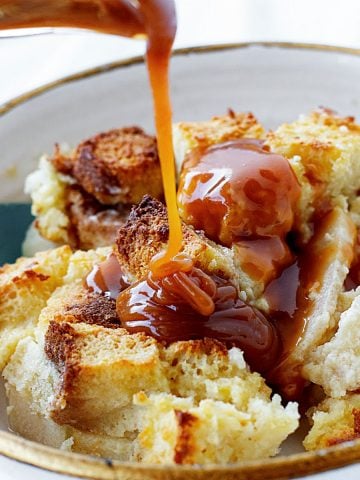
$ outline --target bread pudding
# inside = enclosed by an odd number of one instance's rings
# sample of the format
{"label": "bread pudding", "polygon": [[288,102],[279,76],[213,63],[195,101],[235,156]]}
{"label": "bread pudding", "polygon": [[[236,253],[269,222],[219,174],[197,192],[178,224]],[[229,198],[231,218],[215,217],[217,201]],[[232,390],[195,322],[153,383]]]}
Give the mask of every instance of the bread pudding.
{"label": "bread pudding", "polygon": [[[2,268],[0,275],[0,361],[6,383],[10,428],[27,438],[67,450],[138,462],[190,464],[228,463],[277,455],[285,439],[299,427],[298,407],[308,409],[309,430],[303,443],[306,450],[321,448],[359,437],[360,341],[357,334],[360,311],[358,229],[360,225],[360,128],[352,117],[341,117],[327,109],[320,109],[268,133],[252,114],[231,111],[203,122],[182,122],[173,126],[178,182],[178,207],[182,218],[183,254],[192,259],[192,280],[214,298],[215,312],[197,313],[196,301],[185,309],[177,291],[164,290],[164,279],[145,283],[153,257],[164,249],[169,237],[168,216],[164,205],[156,141],[139,127],[126,127],[99,134],[66,152],[57,145],[53,154],[41,158],[38,169],[27,179],[26,188],[31,195],[35,222],[23,248],[27,256]],[[53,248],[35,254],[34,231],[51,243]],[[187,286],[183,276],[178,277],[179,292]]]}

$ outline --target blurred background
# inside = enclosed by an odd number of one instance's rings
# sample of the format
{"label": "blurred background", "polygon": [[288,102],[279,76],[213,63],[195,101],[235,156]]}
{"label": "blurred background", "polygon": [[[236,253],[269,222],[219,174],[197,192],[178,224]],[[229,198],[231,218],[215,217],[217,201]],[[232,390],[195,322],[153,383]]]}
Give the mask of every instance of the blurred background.
{"label": "blurred background", "polygon": [[[335,45],[360,49],[360,0],[176,0],[179,25],[175,47],[237,42],[264,41],[283,41]],[[32,35],[24,37],[24,30],[1,32],[0,45],[0,63],[1,67],[0,88],[0,105],[25,92],[64,76],[96,66],[144,53],[144,42],[136,41],[83,31],[72,31],[58,30],[55,35],[50,28],[40,32],[32,30]]]}

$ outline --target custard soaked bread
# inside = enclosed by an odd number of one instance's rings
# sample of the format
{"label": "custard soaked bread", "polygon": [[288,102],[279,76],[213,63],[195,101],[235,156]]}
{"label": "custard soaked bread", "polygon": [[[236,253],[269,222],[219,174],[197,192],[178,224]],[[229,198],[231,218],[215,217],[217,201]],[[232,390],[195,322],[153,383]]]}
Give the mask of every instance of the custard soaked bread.
{"label": "custard soaked bread", "polygon": [[0,270],[0,340],[1,344],[0,353],[0,368],[3,368],[13,353],[19,340],[27,335],[31,335],[38,321],[39,314],[45,306],[48,299],[53,292],[61,283],[67,269],[68,262],[72,252],[68,245],[57,249],[39,253],[34,258],[19,258],[14,265],[4,265]]}
{"label": "custard soaked bread", "polygon": [[[125,225],[119,229],[116,240],[117,246],[117,255],[121,265],[125,265],[127,270],[138,279],[142,278],[149,270],[149,264],[152,257],[163,249],[168,239],[169,231],[166,208],[162,203],[146,195],[137,207],[133,208]],[[209,240],[201,232],[197,232],[190,226],[183,224],[184,248],[184,253],[188,254],[196,261],[195,265],[209,273],[213,273],[233,280],[238,286],[241,293],[241,287],[237,279],[237,274],[234,264],[232,251]]]}
{"label": "custard soaked bread", "polygon": [[117,230],[125,221],[131,205],[140,201],[143,195],[148,193],[157,198],[162,198],[161,174],[155,137],[147,135],[140,127],[127,127],[102,133],[80,143],[74,151],[64,152],[57,145],[52,157],[41,157],[38,170],[29,176],[26,183],[26,190],[32,196],[32,212],[36,217],[35,226],[43,237],[57,244],[68,243],[74,247],[86,249],[108,245],[114,241]]}
{"label": "custard soaked bread", "polygon": [[86,269],[104,257],[105,250],[74,253],[67,263],[67,270],[59,281],[61,285],[48,299],[47,304],[39,314],[36,328],[19,341],[15,352],[4,371],[10,405],[10,423],[15,430],[31,439],[81,452],[154,463],[226,463],[248,458],[258,458],[275,454],[281,443],[297,426],[298,418],[296,405],[281,406],[279,395],[271,396],[271,392],[259,374],[250,372],[244,361],[242,352],[238,348],[226,349],[222,343],[208,339],[173,343],[167,347],[142,333],[130,335],[121,327],[115,306],[115,301],[87,289],[83,283]]}
{"label": "custard soaked bread", "polygon": [[281,154],[288,158],[301,185],[302,191],[299,207],[297,225],[303,237],[303,241],[308,241],[312,233],[311,217],[319,211],[325,211],[331,206],[339,206],[346,209],[349,204],[356,198],[359,187],[360,169],[360,127],[353,117],[342,117],[328,109],[320,109],[307,115],[303,115],[295,122],[281,125],[276,131],[267,134],[266,143],[273,151]]}
{"label": "custard soaked bread", "polygon": [[174,124],[173,129],[174,152],[178,171],[180,172],[184,161],[187,154],[193,150],[200,148],[204,149],[212,145],[242,138],[252,138],[261,139],[265,137],[265,130],[252,113],[247,113],[235,112],[229,109],[227,114],[212,117],[211,120],[198,122],[181,122]]}

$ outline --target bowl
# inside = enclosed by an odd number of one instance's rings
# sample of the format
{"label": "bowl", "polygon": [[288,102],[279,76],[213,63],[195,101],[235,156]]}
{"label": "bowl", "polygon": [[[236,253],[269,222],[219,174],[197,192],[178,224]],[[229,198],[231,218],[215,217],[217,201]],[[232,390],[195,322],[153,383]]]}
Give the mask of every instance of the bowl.
{"label": "bowl", "polygon": [[[174,120],[199,120],[223,113],[229,108],[239,111],[252,111],[267,128],[274,128],[281,123],[294,120],[297,116],[319,106],[330,107],[342,114],[360,116],[360,50],[312,45],[260,43],[188,48],[174,52],[171,70],[171,79]],[[0,176],[2,187],[0,194],[2,227],[0,234],[0,262],[13,261],[20,253],[21,244],[26,228],[31,220],[29,200],[23,192],[24,177],[36,167],[39,155],[52,151],[55,142],[65,142],[71,145],[97,132],[120,126],[137,124],[153,132],[152,107],[145,66],[142,57],[136,57],[83,72],[57,81],[21,96],[0,107],[1,124],[0,137],[2,148],[0,163]],[[296,435],[288,441],[279,456],[261,461],[243,462],[227,466],[157,466],[126,463],[61,451],[26,440],[7,430],[5,397],[3,391],[0,406],[0,454],[24,463],[16,467],[20,479],[29,476],[27,463],[53,472],[94,479],[151,480],[201,480],[268,479],[293,478],[354,463],[360,458],[360,441],[355,441],[314,452],[301,452],[300,443]],[[48,472],[45,478],[52,479],[52,475]],[[345,474],[338,470],[339,479]]]}

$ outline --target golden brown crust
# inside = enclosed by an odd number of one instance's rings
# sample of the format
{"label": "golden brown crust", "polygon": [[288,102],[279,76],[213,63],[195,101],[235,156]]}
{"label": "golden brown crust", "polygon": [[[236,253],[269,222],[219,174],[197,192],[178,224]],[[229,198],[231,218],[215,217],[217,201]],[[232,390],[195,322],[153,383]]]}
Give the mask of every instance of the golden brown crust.
{"label": "golden brown crust", "polygon": [[90,325],[97,325],[108,328],[116,328],[120,327],[120,321],[116,311],[116,303],[114,299],[109,298],[104,295],[91,291],[81,284],[75,285],[69,285],[62,287],[62,290],[57,292],[57,298],[53,297],[47,307],[45,315],[47,319],[56,323],[84,323]]}
{"label": "golden brown crust", "polygon": [[205,337],[204,339],[198,340],[181,341],[177,342],[173,345],[171,349],[176,355],[180,355],[184,354],[197,356],[198,355],[205,355],[209,357],[227,358],[228,354],[228,350],[225,345],[225,344],[215,339]]}
{"label": "golden brown crust", "polygon": [[132,209],[127,222],[119,231],[116,242],[118,250],[118,255],[121,264],[126,264],[129,268],[130,272],[140,278],[148,272],[148,265],[152,257],[161,250],[168,240],[169,231],[165,207],[159,202],[153,199],[149,196],[145,196],[138,206]]}
{"label": "golden brown crust", "polygon": [[162,189],[160,167],[155,137],[147,135],[140,127],[127,127],[116,129],[101,133],[79,144],[74,154],[72,174],[83,188],[100,202],[104,204],[115,204],[120,202],[128,204],[137,203],[145,193],[149,193],[156,197],[161,197]]}
{"label": "golden brown crust", "polygon": [[[169,231],[166,208],[160,201],[146,195],[138,205],[132,209],[127,222],[118,232],[117,241],[117,254],[120,262],[131,274],[140,279],[148,272],[151,258],[165,247],[168,237]],[[209,273],[216,274],[225,278],[231,278],[235,276],[231,253],[227,249],[218,246],[209,241],[201,232],[195,232],[192,227],[182,224],[183,237],[183,252],[189,255],[194,261],[195,265]]]}
{"label": "golden brown crust", "polygon": [[[61,382],[61,390],[58,398],[66,399],[71,394],[74,389],[75,383],[80,371],[80,363],[81,351],[77,343],[80,336],[69,323],[61,323],[51,322],[45,336],[45,354],[55,365],[62,375]],[[52,414],[53,418],[56,422],[57,414],[60,413],[59,419],[61,416],[61,407],[59,412],[56,410]]]}
{"label": "golden brown crust", "polygon": [[72,173],[74,160],[72,156],[71,155],[67,155],[62,152],[60,145],[56,143],[54,148],[54,152],[50,160],[55,169],[60,173],[64,174],[65,175],[71,175]]}
{"label": "golden brown crust", "polygon": [[192,459],[192,455],[195,451],[194,438],[193,433],[193,429],[196,428],[196,424],[198,421],[197,417],[188,412],[184,412],[179,410],[175,410],[175,414],[176,420],[178,427],[178,431],[176,443],[174,450],[174,462],[177,464],[193,463]]}
{"label": "golden brown crust", "polygon": [[360,438],[360,409],[354,408],[351,413],[353,417],[354,424],[353,428],[349,428],[338,434],[336,436],[332,437],[326,439],[326,446],[330,447],[331,446],[343,443],[343,442],[355,440]]}
{"label": "golden brown crust", "polygon": [[313,111],[311,115],[313,119],[316,123],[321,123],[326,126],[331,127],[340,127],[345,126],[351,131],[355,133],[360,133],[360,125],[356,123],[355,116],[350,116],[342,117],[335,111],[329,108],[325,107],[319,107],[317,110]]}
{"label": "golden brown crust", "polygon": [[109,328],[116,328],[120,326],[120,322],[116,310],[116,304],[115,300],[93,292],[87,292],[87,294],[80,298],[78,303],[73,303],[65,307],[65,315],[68,322],[70,317],[73,323],[81,323],[94,324]]}
{"label": "golden brown crust", "polygon": [[45,352],[50,361],[54,363],[59,370],[63,370],[70,352],[74,350],[76,332],[69,323],[59,323],[51,321],[45,336],[45,347],[44,345]]}
{"label": "golden brown crust", "polygon": [[176,125],[183,133],[186,138],[191,137],[193,145],[190,146],[204,148],[215,143],[220,143],[244,137],[263,138],[265,131],[256,118],[251,112],[236,112],[229,108],[227,114],[213,117],[209,121],[201,122],[182,122]]}

